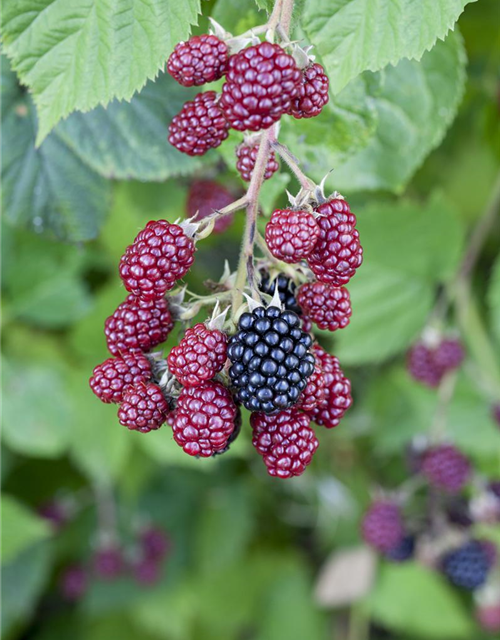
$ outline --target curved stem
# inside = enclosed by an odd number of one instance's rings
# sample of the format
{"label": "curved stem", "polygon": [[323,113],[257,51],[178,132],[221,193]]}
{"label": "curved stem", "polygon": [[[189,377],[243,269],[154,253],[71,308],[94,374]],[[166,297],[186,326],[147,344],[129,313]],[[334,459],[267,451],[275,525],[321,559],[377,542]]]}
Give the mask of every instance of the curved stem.
{"label": "curved stem", "polygon": [[315,186],[314,182],[307,177],[300,168],[298,161],[295,157],[285,145],[277,141],[272,141],[272,147],[280,156],[285,162],[294,174],[302,187],[307,190],[313,190]]}

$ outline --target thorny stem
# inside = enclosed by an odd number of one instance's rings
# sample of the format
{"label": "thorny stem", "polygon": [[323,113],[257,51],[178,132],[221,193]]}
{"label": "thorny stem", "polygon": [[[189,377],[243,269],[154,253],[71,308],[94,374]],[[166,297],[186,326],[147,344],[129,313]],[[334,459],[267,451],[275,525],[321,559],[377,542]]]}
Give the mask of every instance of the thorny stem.
{"label": "thorny stem", "polygon": [[284,144],[277,141],[272,141],[272,147],[286,163],[295,175],[301,186],[303,188],[307,190],[313,190],[315,186],[314,182],[307,177],[300,168],[297,159]]}

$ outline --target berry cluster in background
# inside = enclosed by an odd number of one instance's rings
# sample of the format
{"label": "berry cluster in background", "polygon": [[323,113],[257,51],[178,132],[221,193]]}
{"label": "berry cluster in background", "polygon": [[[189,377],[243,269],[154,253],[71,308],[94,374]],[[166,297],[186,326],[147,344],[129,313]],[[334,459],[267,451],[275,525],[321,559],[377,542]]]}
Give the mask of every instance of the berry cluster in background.
{"label": "berry cluster in background", "polygon": [[[187,203],[188,219],[180,223],[152,219],[123,253],[118,270],[129,296],[104,323],[108,347],[113,356],[95,368],[89,385],[102,402],[118,404],[118,421],[129,429],[146,434],[168,424],[176,444],[188,455],[204,458],[225,453],[248,420],[242,418],[242,409],[249,411],[254,446],[272,476],[287,478],[303,474],[319,444],[311,423],[331,429],[336,426],[352,403],[351,386],[336,357],[323,349],[312,332],[314,327],[332,332],[347,327],[352,312],[347,285],[363,261],[355,217],[345,199],[336,192],[330,196],[305,176],[290,152],[278,140],[280,117],[309,118],[319,115],[328,100],[328,79],[322,67],[282,33],[282,45],[250,37],[221,39],[211,34],[196,36],[176,46],[167,63],[167,70],[183,87],[198,86],[224,78],[221,96],[210,90],[187,102],[171,124],[169,141],[182,152],[199,156],[223,143],[230,129],[254,132],[236,147],[236,166],[244,181],[250,182],[247,194],[234,202],[230,192],[207,178],[192,183]],[[198,242],[212,233],[222,233],[230,225],[236,211],[246,208],[246,227],[237,272],[227,271],[206,296],[192,295],[180,282],[192,266]],[[302,187],[287,209],[274,210],[262,235],[257,226],[260,187],[279,170],[276,154],[280,154]],[[157,348],[176,327],[182,335],[165,359]],[[254,257],[256,243],[262,256]]]}

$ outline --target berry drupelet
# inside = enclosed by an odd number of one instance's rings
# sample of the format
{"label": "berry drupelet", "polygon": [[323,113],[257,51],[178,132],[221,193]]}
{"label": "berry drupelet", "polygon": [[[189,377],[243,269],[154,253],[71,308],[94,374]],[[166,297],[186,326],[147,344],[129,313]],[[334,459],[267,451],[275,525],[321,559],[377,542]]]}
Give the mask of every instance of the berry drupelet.
{"label": "berry drupelet", "polygon": [[119,268],[120,275],[127,290],[145,300],[154,300],[163,296],[166,292],[174,287],[177,280],[181,278],[188,272],[194,261],[195,246],[193,240],[186,235],[181,227],[163,220],[149,222],[143,230],[139,232],[133,243],[127,247],[125,254],[121,258]]}
{"label": "berry drupelet", "polygon": [[356,228],[356,217],[350,211],[349,206],[345,200],[338,198],[334,198],[316,207],[316,211],[319,215],[316,219],[320,232],[319,238],[314,249],[308,258],[309,265],[318,280],[322,282],[336,286],[344,285],[348,283],[362,263],[363,251],[359,241],[359,234]]}
{"label": "berry drupelet", "polygon": [[244,313],[239,320],[237,333],[231,337],[228,348],[228,357],[232,364],[229,370],[229,375],[232,383],[237,390],[237,399],[249,410],[270,414],[293,406],[306,386],[308,379],[314,371],[314,357],[309,350],[312,345],[312,337],[300,330],[300,318],[292,311],[282,311],[273,305],[266,308],[260,306],[250,313]]}
{"label": "berry drupelet", "polygon": [[222,370],[227,356],[227,336],[219,330],[207,328],[205,324],[199,323],[187,330],[179,345],[172,349],[167,359],[169,368],[175,377],[185,386],[196,386],[213,377]]}
{"label": "berry drupelet", "polygon": [[335,287],[319,282],[314,282],[301,285],[297,293],[297,302],[309,319],[321,329],[332,331],[346,327],[349,323],[352,312],[349,293],[347,289],[343,287]]}
{"label": "berry drupelet", "polygon": [[308,256],[314,248],[319,236],[319,228],[312,214],[306,211],[296,211],[289,209],[275,210],[266,226],[265,233],[265,239],[270,252],[274,257],[287,263],[296,263]]}
{"label": "berry drupelet", "polygon": [[290,109],[293,99],[298,96],[302,80],[302,76],[292,56],[288,55],[279,45],[264,42],[242,50],[230,58],[225,83],[222,90],[221,107],[226,118],[232,128],[241,131],[247,130],[256,131],[269,128],[276,122]]}
{"label": "berry drupelet", "polygon": [[289,113],[296,118],[311,118],[319,115],[329,99],[329,80],[323,67],[319,63],[314,63],[306,67],[302,72],[302,83],[301,83],[298,96],[293,100]]}
{"label": "berry drupelet", "polygon": [[169,406],[161,390],[157,385],[150,383],[149,384],[139,383],[129,387],[124,394],[123,400],[120,406],[118,413],[119,423],[131,430],[135,430],[146,434],[152,430],[157,430],[166,421],[169,410]]}
{"label": "berry drupelet", "polygon": [[313,352],[317,363],[321,368],[323,372],[325,391],[325,396],[322,402],[318,406],[311,410],[306,411],[314,423],[328,428],[332,428],[336,427],[352,403],[351,390],[351,383],[344,375],[340,366],[338,359],[334,356],[325,352],[319,345],[314,345]]}
{"label": "berry drupelet", "polygon": [[448,493],[457,493],[462,489],[469,479],[471,469],[468,459],[454,446],[446,444],[431,447],[427,450],[423,457],[421,468],[421,472],[428,480],[431,485]]}
{"label": "berry drupelet", "polygon": [[404,538],[404,529],[399,507],[394,503],[387,500],[374,501],[366,512],[363,519],[361,527],[363,538],[367,543],[379,551],[385,553],[389,553],[401,544]]}
{"label": "berry drupelet", "polygon": [[170,75],[178,82],[185,87],[198,86],[218,80],[224,75],[229,57],[227,45],[214,35],[203,34],[199,36],[193,36],[187,41],[178,43],[167,61],[167,69]]}
{"label": "berry drupelet", "polygon": [[[247,143],[243,142],[236,149],[237,162],[236,167],[243,180],[249,182],[251,178],[255,165],[259,148],[259,142]],[[279,164],[276,158],[275,151],[270,151],[264,174],[264,180],[270,179],[279,168]]]}
{"label": "berry drupelet", "polygon": [[491,565],[487,552],[480,541],[476,540],[470,540],[462,546],[456,549],[450,551],[443,556],[441,564],[443,572],[452,583],[461,588],[472,591],[483,585],[487,578]]}
{"label": "berry drupelet", "polygon": [[281,303],[285,309],[293,312],[300,316],[302,311],[297,302],[295,297],[296,285],[292,280],[283,274],[280,274],[275,278],[271,280],[268,274],[265,272],[261,274],[261,279],[259,287],[260,291],[272,297],[274,294],[276,286],[278,287],[278,293]]}
{"label": "berry drupelet", "polygon": [[[233,195],[219,183],[209,180],[194,180],[191,185],[188,194],[187,205],[186,205],[188,217],[197,221],[201,220],[232,203],[234,199]],[[214,233],[218,234],[223,232],[233,223],[233,215],[227,215],[217,219],[214,226]]]}
{"label": "berry drupelet", "polygon": [[209,381],[197,386],[183,389],[178,399],[172,424],[174,438],[178,445],[182,447],[185,452],[192,456],[209,457],[226,449],[230,438],[235,428],[235,423],[237,416],[237,408],[228,389],[219,382]]}
{"label": "berry drupelet", "polygon": [[110,358],[94,368],[92,376],[89,381],[90,386],[95,395],[104,403],[120,403],[123,399],[124,393],[130,385],[147,382],[151,377],[151,369],[149,361],[140,353],[133,353],[131,354],[124,354],[122,357]]}
{"label": "berry drupelet", "polygon": [[197,95],[193,101],[186,102],[179,113],[173,119],[169,127],[169,142],[180,151],[191,156],[203,156],[208,150],[218,147],[229,135],[229,126],[221,110],[217,95],[214,91],[208,91]]}
{"label": "berry drupelet", "polygon": [[268,415],[261,413],[252,413],[250,420],[253,431],[253,445],[263,458],[270,475],[282,478],[288,478],[301,475],[310,462],[318,446],[318,441],[313,431],[310,427],[310,421],[307,415],[294,409],[290,409],[273,415]]}
{"label": "berry drupelet", "polygon": [[109,351],[116,356],[127,353],[138,352],[147,352],[166,340],[174,325],[167,302],[163,297],[155,300],[145,300],[131,294],[125,300],[106,321],[104,330]]}

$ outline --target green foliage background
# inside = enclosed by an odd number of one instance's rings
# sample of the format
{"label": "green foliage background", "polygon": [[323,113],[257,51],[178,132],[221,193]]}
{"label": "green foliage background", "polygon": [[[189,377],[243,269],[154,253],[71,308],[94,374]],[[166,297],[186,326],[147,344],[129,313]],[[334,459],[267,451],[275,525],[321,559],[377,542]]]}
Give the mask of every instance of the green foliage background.
{"label": "green foliage background", "polygon": [[[337,335],[321,335],[324,344],[339,356],[353,382],[355,404],[335,433],[318,430],[320,449],[304,477],[284,482],[268,479],[246,428],[227,457],[197,461],[186,457],[173,441],[168,427],[144,437],[119,427],[112,407],[99,404],[86,383],[93,367],[107,357],[102,322],[124,297],[116,266],[123,249],[150,218],[183,218],[187,191],[193,177],[217,178],[239,195],[243,186],[234,170],[234,133],[220,149],[197,161],[180,154],[166,142],[169,120],[192,94],[159,71],[176,42],[193,32],[205,32],[209,14],[235,34],[266,21],[267,0],[185,0],[111,0],[4,0],[2,22],[3,371],[2,504],[3,633],[5,638],[104,640],[116,636],[129,640],[343,639],[350,620],[350,640],[369,638],[477,640],[483,637],[472,616],[472,602],[458,595],[437,574],[414,563],[399,567],[379,563],[374,589],[350,607],[322,608],[314,594],[315,579],[330,553],[360,544],[358,521],[374,484],[396,487],[407,477],[402,453],[413,436],[430,429],[437,394],[414,384],[404,370],[404,353],[425,326],[439,290],[451,287],[472,230],[499,184],[500,4],[495,0],[468,3],[463,0],[305,0],[297,3],[294,37],[310,42],[332,78],[331,100],[319,119],[282,122],[281,136],[314,180],[333,169],[326,186],[343,192],[357,215],[366,261],[350,286],[354,314],[350,326]],[[447,432],[486,476],[500,478],[500,433],[490,417],[490,404],[500,399],[500,230],[498,222],[487,240],[474,274],[472,303],[463,314],[447,318],[451,327],[459,326],[469,355],[448,411]],[[109,585],[96,581],[76,608],[61,603],[57,581],[67,563],[89,558],[96,540],[95,492],[111,490],[117,501],[121,534],[128,540],[133,522],[150,518],[170,531],[175,546],[158,587],[145,590],[126,578]],[[197,291],[204,279],[220,277],[224,258],[235,264],[243,220],[237,219],[228,233],[201,242],[188,282]],[[73,522],[56,537],[36,514],[37,506],[56,495],[83,495],[88,502]],[[295,180],[284,169],[263,187],[263,211],[286,202],[283,190],[297,191]],[[178,339],[174,331],[165,350]]]}

